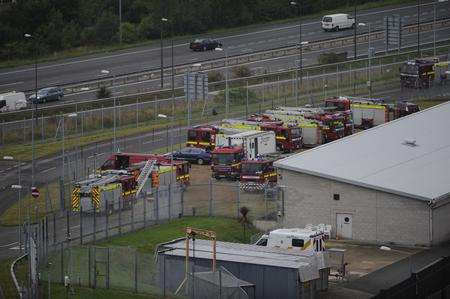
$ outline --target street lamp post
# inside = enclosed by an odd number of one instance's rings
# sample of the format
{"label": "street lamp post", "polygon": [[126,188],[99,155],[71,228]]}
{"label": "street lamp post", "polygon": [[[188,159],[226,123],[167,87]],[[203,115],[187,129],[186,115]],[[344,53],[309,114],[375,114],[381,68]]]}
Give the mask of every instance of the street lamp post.
{"label": "street lamp post", "polygon": [[[112,153],[116,152],[117,148],[116,139],[116,98],[113,94],[113,148]],[[101,70],[101,74],[105,75],[109,75],[111,72],[113,75],[113,79],[112,86],[114,86],[115,82],[115,75],[112,71],[103,69],[105,70]]]}
{"label": "street lamp post", "polygon": [[119,0],[119,41],[121,45],[122,43],[122,25],[121,27],[122,23],[122,0]]}
{"label": "street lamp post", "polygon": [[356,27],[357,21],[357,0],[355,0],[354,3],[354,60],[358,59],[357,58],[357,25]]}
{"label": "street lamp post", "polygon": [[216,50],[214,51],[223,51],[225,56],[225,112],[226,118],[228,118],[229,110],[229,97],[228,78],[228,74],[229,70],[228,63],[228,57],[227,50],[224,48],[218,47],[214,49]]}
{"label": "street lamp post", "polygon": [[438,3],[447,2],[449,1],[447,0],[439,0],[433,2],[433,55],[436,56],[436,23],[437,13],[437,9],[436,7]]}
{"label": "street lamp post", "polygon": [[164,70],[163,51],[163,24],[168,21],[168,19],[163,17],[161,18],[160,29],[160,68],[161,86],[161,90],[164,86]]}
{"label": "street lamp post", "polygon": [[417,0],[417,54],[419,58],[420,56],[420,4],[421,6],[420,1],[421,0]]}
{"label": "street lamp post", "polygon": [[24,37],[28,39],[33,39],[34,43],[34,64],[35,82],[34,99],[32,102],[33,107],[34,105],[34,109],[32,109],[32,122],[31,131],[32,153],[31,176],[31,183],[32,187],[34,187],[35,181],[35,155],[34,128],[34,122],[35,120],[37,125],[37,105],[38,99],[37,95],[38,83],[37,60],[37,44],[35,39],[33,35],[26,33],[25,32]]}
{"label": "street lamp post", "polygon": [[[61,116],[62,138],[62,170],[61,168],[62,174],[61,176],[62,180],[62,184],[64,187],[65,179],[65,117],[63,113]],[[75,113],[71,113],[67,115],[67,117],[72,118],[77,116],[77,114]]]}
{"label": "street lamp post", "polygon": [[298,69],[296,73],[296,81],[297,85],[296,92],[296,102],[298,106],[299,100],[299,89],[301,89],[302,85],[302,79],[303,59],[303,49],[302,34],[302,23],[300,17],[301,19],[302,11],[302,4],[299,3],[291,0],[290,5],[295,6],[297,6],[297,8],[299,19],[299,64]]}
{"label": "street lamp post", "polygon": [[371,71],[371,62],[373,51],[373,50],[371,47],[371,23],[358,23],[358,26],[367,26],[368,28],[368,82],[369,94],[369,98],[372,98],[372,90]]}
{"label": "street lamp post", "polygon": [[[192,99],[190,97],[189,89],[190,81],[189,83],[191,70],[193,68],[201,68],[202,64],[200,63],[196,63],[189,66],[187,74],[186,91],[187,106],[188,110],[187,117],[187,124],[188,128],[191,124],[192,112],[192,107],[191,103]],[[196,88],[196,87],[197,86],[193,87]]]}
{"label": "street lamp post", "polygon": [[172,181],[173,171],[173,134],[172,129],[173,131],[173,127],[174,115],[170,116],[163,114],[158,114],[158,117],[164,119],[169,119],[170,121],[170,138],[169,136],[170,144],[170,150],[171,152],[170,157],[170,161],[171,169],[169,181],[170,188],[169,193],[169,197],[170,197],[172,185],[173,179]]}
{"label": "street lamp post", "polygon": [[14,157],[10,156],[5,156],[4,155],[3,160],[8,161],[17,161],[18,169],[18,184],[16,185],[11,185],[11,189],[17,190],[18,192],[18,206],[19,204],[18,213],[18,220],[19,226],[18,233],[19,249],[21,253],[22,251],[22,245],[21,224],[21,217],[22,219],[21,212],[21,191],[22,187],[21,182],[21,161],[19,160],[15,160]]}

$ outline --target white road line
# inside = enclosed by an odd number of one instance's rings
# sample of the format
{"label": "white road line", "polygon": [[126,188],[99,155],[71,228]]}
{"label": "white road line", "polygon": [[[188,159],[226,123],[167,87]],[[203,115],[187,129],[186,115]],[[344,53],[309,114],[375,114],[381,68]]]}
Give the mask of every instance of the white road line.
{"label": "white road line", "polygon": [[163,138],[159,138],[154,140],[149,140],[145,142],[142,143],[143,145],[155,142],[161,141],[162,139]]}
{"label": "white road line", "polygon": [[39,173],[45,173],[56,169],[56,167],[52,167],[50,168],[42,171]]}
{"label": "white road line", "polygon": [[24,83],[23,81],[18,81],[20,82],[8,83],[4,84],[0,84],[0,86],[3,86],[16,85]]}
{"label": "white road line", "polygon": [[0,248],[9,247],[13,245],[18,244],[17,240],[16,242],[8,243],[10,244],[0,245]]}

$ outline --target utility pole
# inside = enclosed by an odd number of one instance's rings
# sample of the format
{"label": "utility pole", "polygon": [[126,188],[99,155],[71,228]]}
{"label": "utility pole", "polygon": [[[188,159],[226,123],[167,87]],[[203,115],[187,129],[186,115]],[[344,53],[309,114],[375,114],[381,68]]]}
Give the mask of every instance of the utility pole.
{"label": "utility pole", "polygon": [[354,60],[358,59],[357,58],[357,23],[357,1],[355,0],[354,3]]}
{"label": "utility pole", "polygon": [[419,58],[420,56],[420,0],[417,0],[417,54]]}
{"label": "utility pole", "polygon": [[119,0],[119,41],[121,45],[122,43],[122,25],[121,27],[122,23],[122,0]]}

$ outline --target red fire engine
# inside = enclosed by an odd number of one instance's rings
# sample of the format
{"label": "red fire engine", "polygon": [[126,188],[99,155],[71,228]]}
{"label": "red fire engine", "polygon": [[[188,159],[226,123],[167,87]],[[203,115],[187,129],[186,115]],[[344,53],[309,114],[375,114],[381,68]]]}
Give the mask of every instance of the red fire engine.
{"label": "red fire engine", "polygon": [[212,152],[212,161],[211,163],[212,177],[218,179],[224,178],[239,179],[241,167],[241,162],[244,156],[244,151],[242,147],[238,146],[229,146],[225,147],[219,147],[215,148]]}
{"label": "red fire engine", "polygon": [[301,128],[294,126],[285,126],[274,123],[261,123],[260,127],[262,131],[271,131],[275,132],[276,138],[276,145],[278,151],[288,152],[292,152],[296,150],[301,148],[303,143],[301,133]]}
{"label": "red fire engine", "polygon": [[312,119],[317,121],[321,127],[322,133],[324,139],[324,143],[330,142],[345,137],[345,132],[344,117],[341,113],[331,114],[323,113],[319,114],[317,113],[312,115],[306,116],[307,119]]}
{"label": "red fire engine", "polygon": [[200,125],[188,129],[187,146],[197,147],[199,148],[203,148],[207,150],[212,150],[215,148],[216,134],[218,134],[219,130],[217,127],[208,125]]}
{"label": "red fire engine", "polygon": [[418,59],[406,61],[400,68],[400,79],[402,87],[423,88],[427,88],[431,86],[434,80],[435,75],[434,64],[439,61],[435,59]]}
{"label": "red fire engine", "polygon": [[267,184],[271,185],[275,185],[277,182],[277,173],[273,165],[273,160],[271,159],[258,158],[258,159],[245,160],[241,162],[241,167],[240,182],[247,188],[258,189],[263,187]]}
{"label": "red fire engine", "polygon": [[[131,153],[117,153],[110,156],[104,163],[100,168],[100,171],[111,170],[123,170],[131,172],[136,178],[139,176],[140,170],[139,164],[146,161],[151,160],[156,160],[157,165],[165,167],[170,167],[171,165],[170,157],[162,155],[149,154]],[[190,179],[189,172],[190,166],[188,162],[184,161],[177,160],[173,160],[172,163],[176,170],[176,180],[183,184],[188,184]]]}

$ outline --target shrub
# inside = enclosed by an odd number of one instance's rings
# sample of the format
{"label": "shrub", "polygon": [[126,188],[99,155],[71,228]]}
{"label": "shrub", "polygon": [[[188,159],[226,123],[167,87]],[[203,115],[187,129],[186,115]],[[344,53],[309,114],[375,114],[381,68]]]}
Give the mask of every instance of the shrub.
{"label": "shrub", "polygon": [[244,77],[248,77],[252,75],[252,71],[249,66],[242,65],[233,68],[233,73],[235,77],[240,78]]}
{"label": "shrub", "polygon": [[111,95],[111,91],[105,86],[101,86],[97,92],[97,98],[100,99],[105,98],[109,98]]}
{"label": "shrub", "polygon": [[208,73],[208,81],[211,82],[217,82],[225,80],[223,74],[219,71],[212,71]]}
{"label": "shrub", "polygon": [[332,52],[328,53],[324,53],[320,54],[318,60],[320,65],[321,64],[329,64],[343,62],[347,60],[347,52],[335,53],[336,52]]}

